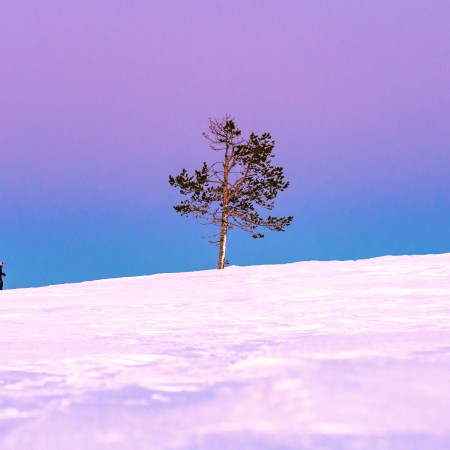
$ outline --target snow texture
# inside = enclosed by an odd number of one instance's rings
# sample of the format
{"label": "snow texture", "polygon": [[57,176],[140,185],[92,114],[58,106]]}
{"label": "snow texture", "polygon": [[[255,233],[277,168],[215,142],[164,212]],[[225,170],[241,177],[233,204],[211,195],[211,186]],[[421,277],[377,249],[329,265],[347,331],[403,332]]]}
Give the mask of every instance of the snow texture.
{"label": "snow texture", "polygon": [[334,262],[305,262],[274,266],[230,267],[222,271],[209,271],[106,280],[0,292],[0,446],[1,450],[140,449],[289,449],[446,450],[450,448],[450,254],[420,256],[382,257],[369,260]]}

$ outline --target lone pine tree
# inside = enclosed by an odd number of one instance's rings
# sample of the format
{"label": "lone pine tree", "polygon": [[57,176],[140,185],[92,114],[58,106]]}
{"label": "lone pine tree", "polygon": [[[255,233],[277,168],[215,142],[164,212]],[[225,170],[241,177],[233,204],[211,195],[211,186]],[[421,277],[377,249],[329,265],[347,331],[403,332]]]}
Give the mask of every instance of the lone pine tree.
{"label": "lone pine tree", "polygon": [[270,215],[265,218],[260,215],[261,209],[272,210],[274,206],[274,200],[280,191],[284,191],[290,184],[284,180],[283,168],[272,165],[273,153],[275,144],[269,133],[257,134],[251,133],[248,139],[243,138],[233,119],[227,116],[220,120],[210,118],[208,130],[204,135],[213,151],[222,154],[221,159],[209,165],[205,162],[200,170],[195,170],[195,175],[189,175],[185,168],[176,177],[169,176],[170,185],[179,189],[181,194],[187,198],[173,208],[183,216],[192,216],[204,225],[214,225],[220,228],[212,242],[219,245],[218,269],[225,268],[227,235],[228,231],[236,228],[251,233],[254,239],[265,237],[258,229],[263,228],[275,231],[282,231],[291,224],[293,217],[275,217]]}

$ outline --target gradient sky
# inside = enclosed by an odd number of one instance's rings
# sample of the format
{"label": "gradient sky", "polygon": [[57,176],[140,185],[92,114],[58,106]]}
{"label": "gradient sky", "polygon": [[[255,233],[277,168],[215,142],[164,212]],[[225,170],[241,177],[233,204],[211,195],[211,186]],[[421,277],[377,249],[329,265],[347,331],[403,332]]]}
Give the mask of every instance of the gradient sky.
{"label": "gradient sky", "polygon": [[355,259],[390,254],[449,253],[450,249],[450,4],[449,0],[343,1],[229,1],[55,0],[0,2],[0,260],[5,261],[5,288],[15,288],[114,277],[215,268],[218,251],[203,238],[209,231],[171,209],[180,197],[166,180],[185,166],[192,169],[213,156],[202,136],[210,116],[233,115],[244,133],[270,131],[275,140],[278,164],[283,165],[292,186],[279,196],[277,213],[295,215],[295,223],[284,233],[267,233],[265,240],[253,240],[248,234],[230,234],[228,254],[231,265],[279,263],[313,259]]}

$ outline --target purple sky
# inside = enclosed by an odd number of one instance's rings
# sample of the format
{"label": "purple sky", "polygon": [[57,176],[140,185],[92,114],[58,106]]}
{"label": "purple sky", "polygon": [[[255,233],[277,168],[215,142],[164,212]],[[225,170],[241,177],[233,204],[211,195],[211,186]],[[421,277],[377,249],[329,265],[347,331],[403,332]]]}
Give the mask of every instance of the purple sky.
{"label": "purple sky", "polygon": [[[297,220],[290,231],[257,244],[247,243],[247,237],[230,237],[232,264],[293,261],[304,259],[357,258],[389,253],[425,253],[450,251],[450,181],[450,1],[440,1],[192,1],[19,1],[0,3],[0,181],[2,213],[0,256],[11,268],[10,286],[17,286],[113,276],[214,267],[216,250],[199,238],[205,232],[170,210],[178,198],[166,179],[184,167],[194,168],[211,156],[202,137],[209,116],[234,115],[243,131],[270,131],[277,142],[277,161],[284,166],[292,187],[280,198],[280,213],[293,213]],[[31,266],[44,268],[30,277]]]}

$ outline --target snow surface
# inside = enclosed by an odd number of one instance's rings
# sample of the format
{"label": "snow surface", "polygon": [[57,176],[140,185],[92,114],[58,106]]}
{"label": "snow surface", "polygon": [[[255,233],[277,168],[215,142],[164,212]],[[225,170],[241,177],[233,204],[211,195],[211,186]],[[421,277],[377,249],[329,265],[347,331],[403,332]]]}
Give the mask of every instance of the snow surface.
{"label": "snow surface", "polygon": [[450,254],[419,256],[385,257],[359,261],[329,262],[306,262],[272,266],[230,267],[224,270],[117,279],[0,292],[0,448],[25,450],[116,449],[391,449],[450,450]]}

